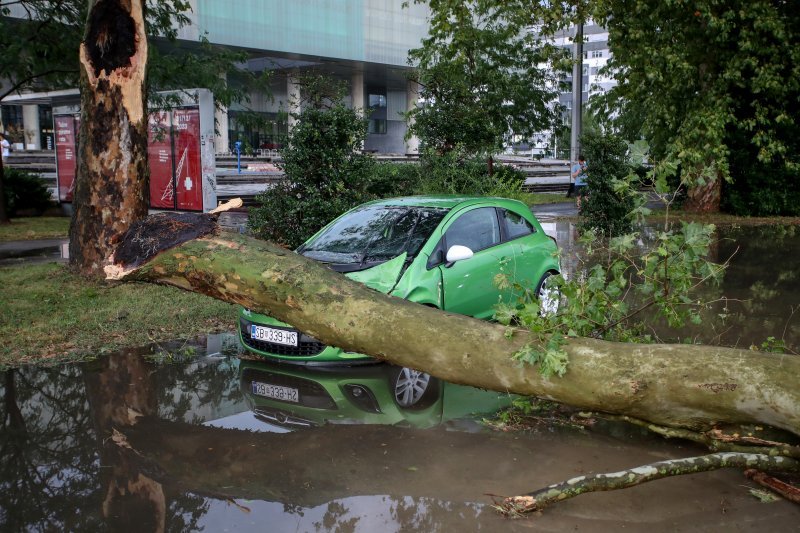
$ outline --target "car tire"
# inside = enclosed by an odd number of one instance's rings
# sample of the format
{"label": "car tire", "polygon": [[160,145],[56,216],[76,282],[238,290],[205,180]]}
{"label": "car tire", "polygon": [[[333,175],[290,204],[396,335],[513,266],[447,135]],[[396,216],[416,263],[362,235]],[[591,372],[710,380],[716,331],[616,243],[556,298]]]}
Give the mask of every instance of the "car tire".
{"label": "car tire", "polygon": [[558,312],[561,296],[560,291],[558,287],[554,287],[552,282],[554,276],[552,272],[546,272],[539,282],[535,293],[540,305],[539,316],[554,316]]}
{"label": "car tire", "polygon": [[389,385],[392,396],[397,406],[407,410],[419,410],[427,408],[435,402],[438,397],[439,385],[439,380],[426,373],[405,367],[392,367],[389,377]]}

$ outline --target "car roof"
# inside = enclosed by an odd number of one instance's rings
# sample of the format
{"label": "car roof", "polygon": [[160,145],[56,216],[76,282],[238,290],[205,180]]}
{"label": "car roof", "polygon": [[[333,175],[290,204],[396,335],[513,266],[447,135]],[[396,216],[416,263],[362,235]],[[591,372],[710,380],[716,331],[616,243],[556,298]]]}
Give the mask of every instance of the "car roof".
{"label": "car roof", "polygon": [[494,197],[451,195],[427,195],[425,196],[411,196],[376,200],[363,205],[380,206],[402,206],[425,207],[449,209],[487,202],[494,205],[525,205],[515,200]]}

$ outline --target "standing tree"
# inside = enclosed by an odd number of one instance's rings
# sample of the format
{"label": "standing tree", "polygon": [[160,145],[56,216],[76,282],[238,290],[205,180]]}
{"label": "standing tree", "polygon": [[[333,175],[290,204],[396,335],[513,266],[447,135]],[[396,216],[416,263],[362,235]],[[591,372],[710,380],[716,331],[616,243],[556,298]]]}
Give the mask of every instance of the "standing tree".
{"label": "standing tree", "polygon": [[420,138],[425,147],[440,153],[458,150],[468,155],[488,156],[490,168],[493,154],[500,150],[513,133],[527,138],[551,125],[556,84],[542,65],[547,63],[556,51],[554,47],[541,43],[531,28],[534,8],[529,2],[484,0],[453,1],[435,0],[415,0],[416,3],[428,3],[431,10],[429,36],[423,40],[422,47],[409,52],[409,61],[416,67],[422,105],[410,111],[411,131]]}
{"label": "standing tree", "polygon": [[70,264],[81,272],[92,275],[102,272],[103,263],[110,253],[114,236],[127,230],[131,224],[147,216],[147,125],[145,73],[148,55],[142,0],[99,0],[90,2],[84,41],[80,47],[82,114],[73,216],[70,232]]}
{"label": "standing tree", "polygon": [[705,0],[690,3],[653,0],[591,0],[594,18],[608,29],[612,56],[608,65],[619,84],[609,92],[617,107],[633,113],[635,125],[648,141],[663,170],[680,173],[682,182],[688,186],[688,208],[700,211],[718,211],[723,189],[727,206],[745,214],[797,214],[800,201],[797,184],[800,129],[794,119],[800,109],[800,24],[794,3],[770,0],[720,2]]}

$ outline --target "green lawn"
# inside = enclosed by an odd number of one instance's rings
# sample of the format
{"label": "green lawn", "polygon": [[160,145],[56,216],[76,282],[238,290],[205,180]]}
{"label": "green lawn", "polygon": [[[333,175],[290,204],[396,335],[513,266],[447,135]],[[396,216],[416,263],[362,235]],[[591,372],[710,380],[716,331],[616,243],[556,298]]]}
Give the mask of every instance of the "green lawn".
{"label": "green lawn", "polygon": [[176,339],[188,339],[205,333],[235,330],[236,306],[201,295],[170,287],[136,283],[109,283],[87,280],[71,273],[64,264],[0,267],[0,367],[32,363],[46,364],[70,360],[91,358],[125,347],[132,347]]}
{"label": "green lawn", "polygon": [[53,238],[67,237],[69,229],[70,217],[20,217],[22,218],[11,218],[11,224],[0,224],[0,242],[14,241],[19,240],[33,240]]}

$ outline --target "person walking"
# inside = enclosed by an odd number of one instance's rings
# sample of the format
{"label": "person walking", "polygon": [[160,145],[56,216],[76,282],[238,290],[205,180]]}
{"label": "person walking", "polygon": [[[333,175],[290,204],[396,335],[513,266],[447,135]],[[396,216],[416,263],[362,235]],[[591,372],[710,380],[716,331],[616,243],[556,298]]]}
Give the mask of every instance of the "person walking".
{"label": "person walking", "polygon": [[586,196],[588,191],[587,187],[586,176],[587,163],[583,155],[579,155],[578,160],[571,168],[571,178],[573,179],[574,191],[576,198],[576,204],[579,210],[580,209],[582,196]]}
{"label": "person walking", "polygon": [[5,165],[10,153],[10,143],[2,132],[0,132],[0,147],[2,150],[2,161]]}

